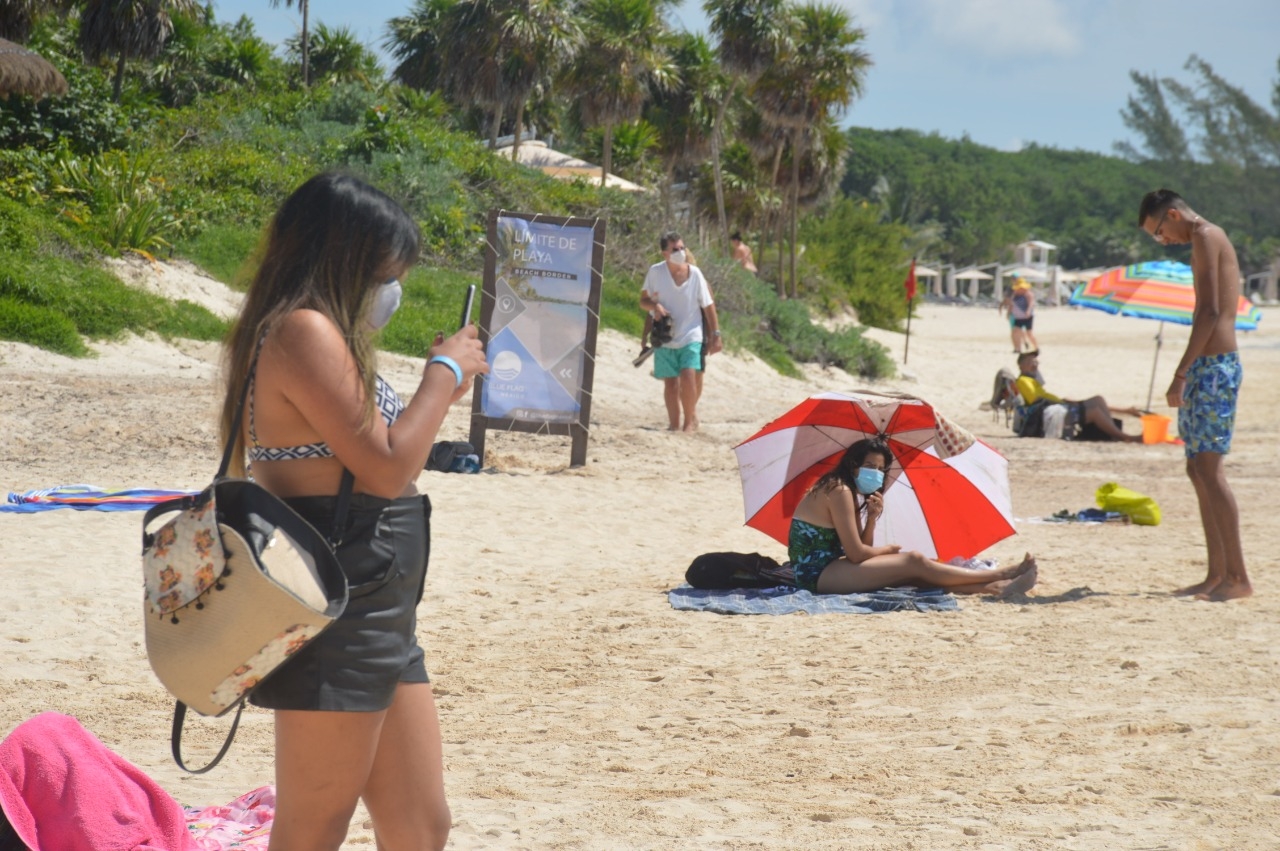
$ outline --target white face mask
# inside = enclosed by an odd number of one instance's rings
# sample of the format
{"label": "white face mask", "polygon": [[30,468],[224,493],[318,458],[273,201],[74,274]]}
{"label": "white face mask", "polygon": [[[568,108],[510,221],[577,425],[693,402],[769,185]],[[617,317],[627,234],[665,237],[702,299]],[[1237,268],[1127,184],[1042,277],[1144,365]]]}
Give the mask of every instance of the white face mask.
{"label": "white face mask", "polygon": [[380,286],[373,299],[367,321],[371,328],[378,330],[386,326],[400,305],[402,293],[401,283],[394,279]]}
{"label": "white face mask", "polygon": [[669,261],[674,264],[681,265],[686,263],[687,257],[685,249],[673,250],[669,256]]}

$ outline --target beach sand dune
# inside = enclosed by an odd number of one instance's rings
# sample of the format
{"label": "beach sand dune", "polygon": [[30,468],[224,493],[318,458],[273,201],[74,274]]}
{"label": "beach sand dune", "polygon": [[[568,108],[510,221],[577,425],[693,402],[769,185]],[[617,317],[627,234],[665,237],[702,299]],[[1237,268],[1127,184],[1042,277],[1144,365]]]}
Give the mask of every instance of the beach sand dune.
{"label": "beach sand dune", "polygon": [[[909,361],[898,378],[877,384],[811,367],[803,380],[782,378],[751,356],[712,357],[696,436],[667,433],[659,383],[630,364],[639,342],[608,331],[600,335],[588,465],[570,469],[568,439],[490,433],[485,472],[474,477],[425,473],[418,482],[434,502],[432,562],[419,624],[441,714],[454,849],[1271,848],[1280,844],[1280,593],[1272,569],[1278,538],[1272,515],[1280,463],[1279,325],[1241,338],[1245,380],[1237,437],[1228,465],[1257,596],[1228,605],[1188,601],[1166,593],[1203,576],[1203,536],[1180,448],[1018,439],[981,407],[999,367],[1010,365],[1007,326],[993,309],[925,305],[913,322]],[[918,394],[1009,457],[1018,533],[984,554],[1007,562],[1031,550],[1040,562],[1040,586],[1024,603],[964,598],[958,613],[744,617],[673,611],[665,598],[696,554],[723,549],[784,556],[783,547],[744,525],[733,445],[810,393],[870,386]],[[140,513],[65,512],[0,516],[0,733],[44,709],[69,713],[188,805],[221,803],[272,780],[270,714],[250,708],[228,759],[209,776],[183,776],[167,754],[171,702],[147,667],[140,618]],[[136,338],[98,348],[98,358],[74,361],[13,344],[0,344],[0,488],[8,492],[82,481],[103,486],[200,488],[216,469],[217,346]],[[1036,328],[1049,389],[1074,398],[1101,392],[1115,405],[1145,405],[1157,324],[1065,308],[1043,308]],[[1111,480],[1153,496],[1164,511],[1159,527],[1033,523],[1034,518],[1093,505],[1094,490]],[[1187,334],[1168,326],[1156,377],[1156,411]],[[196,719],[189,737],[193,761],[212,751],[227,721]],[[421,361],[385,355],[383,373],[404,393],[415,387]],[[373,834],[361,809],[345,847],[372,850]],[[470,399],[455,407],[442,438],[465,439]],[[871,331],[901,361],[903,335]]]}

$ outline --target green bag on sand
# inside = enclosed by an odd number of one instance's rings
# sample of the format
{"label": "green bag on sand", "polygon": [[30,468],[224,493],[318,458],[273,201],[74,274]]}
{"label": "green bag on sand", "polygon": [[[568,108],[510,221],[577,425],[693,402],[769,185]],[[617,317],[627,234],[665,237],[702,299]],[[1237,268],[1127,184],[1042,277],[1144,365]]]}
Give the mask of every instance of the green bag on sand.
{"label": "green bag on sand", "polygon": [[1160,508],[1154,499],[1113,482],[1100,486],[1095,495],[1096,503],[1103,510],[1124,513],[1134,524],[1155,526],[1160,524],[1161,518]]}

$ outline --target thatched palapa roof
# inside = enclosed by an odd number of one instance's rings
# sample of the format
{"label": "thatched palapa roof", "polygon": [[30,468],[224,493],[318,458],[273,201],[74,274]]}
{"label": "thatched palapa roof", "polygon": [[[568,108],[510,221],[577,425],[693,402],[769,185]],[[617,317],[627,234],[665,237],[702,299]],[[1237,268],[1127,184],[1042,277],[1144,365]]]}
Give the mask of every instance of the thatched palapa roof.
{"label": "thatched palapa roof", "polygon": [[61,95],[67,93],[68,87],[66,80],[56,67],[38,54],[10,41],[0,38],[0,99],[5,99],[11,94],[27,95],[39,98],[49,95]]}

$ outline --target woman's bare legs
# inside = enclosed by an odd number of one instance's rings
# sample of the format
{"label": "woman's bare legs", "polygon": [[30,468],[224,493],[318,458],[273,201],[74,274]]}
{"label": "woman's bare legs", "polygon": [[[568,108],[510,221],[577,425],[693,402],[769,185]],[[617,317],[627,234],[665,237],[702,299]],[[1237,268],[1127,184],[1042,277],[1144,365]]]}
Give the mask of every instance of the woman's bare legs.
{"label": "woman's bare legs", "polygon": [[269,844],[270,851],[320,851],[340,848],[348,830],[351,818],[372,767],[385,712],[343,712],[276,710],[275,718],[277,804]]}
{"label": "woman's bare legs", "polygon": [[374,764],[362,797],[372,818],[379,851],[444,849],[451,825],[451,815],[444,792],[442,751],[438,719],[430,684],[400,684],[392,706],[387,713]]}
{"label": "woman's bare legs", "polygon": [[[1015,566],[980,572],[932,560],[917,552],[900,552],[895,554],[876,556],[856,564],[842,557],[830,563],[819,576],[817,587],[818,593],[852,593],[869,591],[900,585],[940,587],[952,592],[966,594],[1002,594],[1026,591],[1033,585],[1036,574],[1036,562],[1029,553]],[[977,576],[983,577],[984,581],[974,581]]]}
{"label": "woman's bare legs", "polygon": [[428,684],[400,684],[390,709],[380,712],[276,711],[276,768],[277,804],[270,841],[270,851],[338,851],[346,835],[357,803],[363,795],[373,821],[379,849],[443,849],[449,831],[450,815],[444,796],[440,736],[433,698]]}

